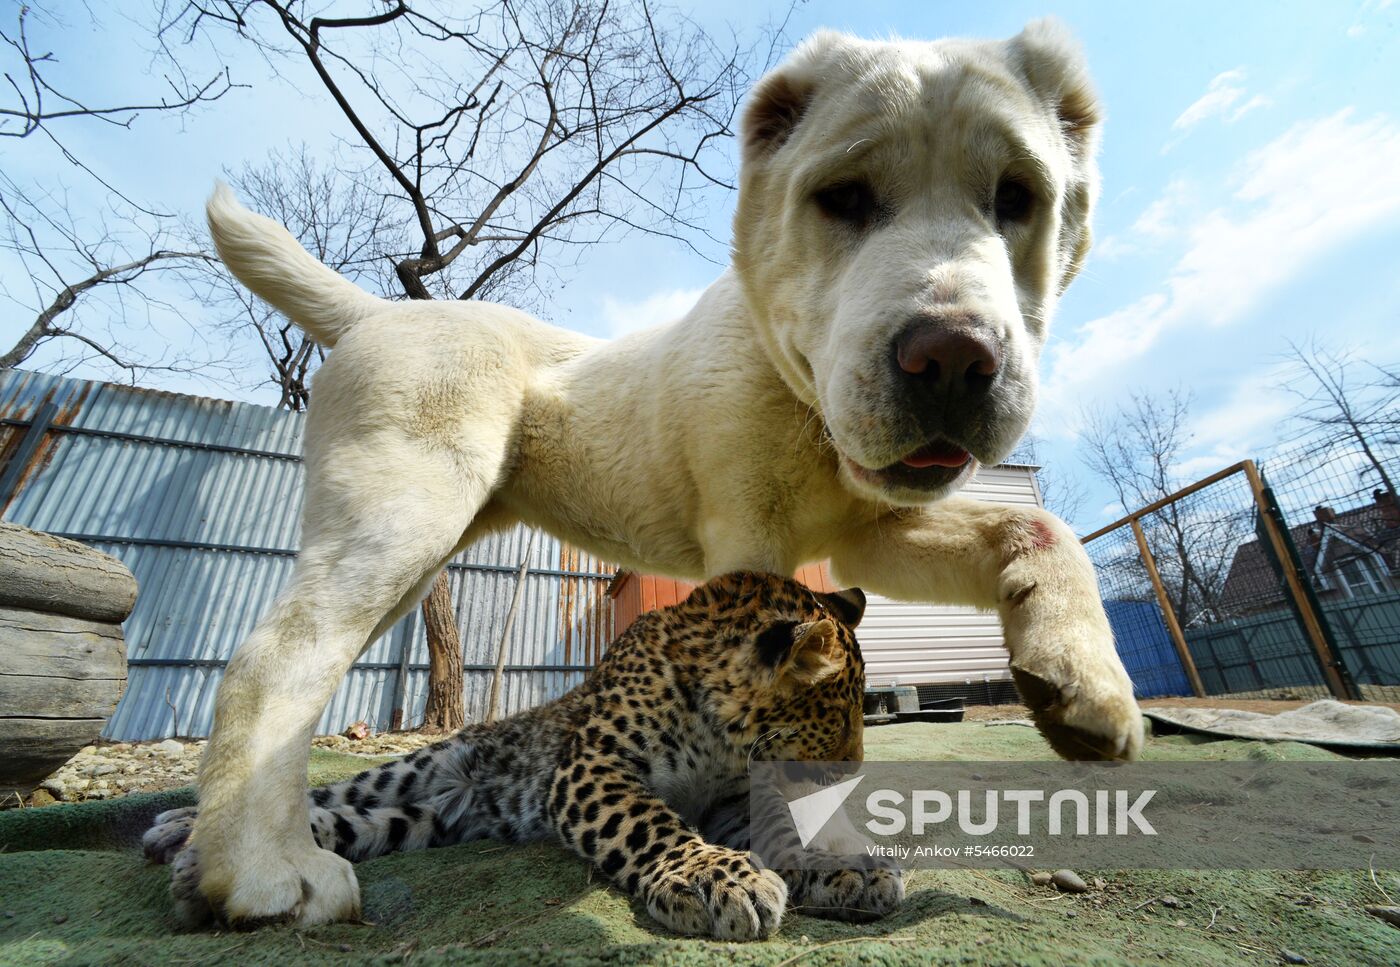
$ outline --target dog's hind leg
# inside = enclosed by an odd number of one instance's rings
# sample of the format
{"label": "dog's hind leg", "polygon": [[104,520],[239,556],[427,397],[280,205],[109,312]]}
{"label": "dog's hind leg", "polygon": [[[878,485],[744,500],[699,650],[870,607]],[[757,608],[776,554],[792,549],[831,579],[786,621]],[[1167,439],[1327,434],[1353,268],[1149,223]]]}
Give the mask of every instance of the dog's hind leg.
{"label": "dog's hind leg", "polygon": [[209,914],[236,926],[285,919],[305,924],[353,918],[359,909],[358,886],[348,861],[317,846],[311,834],[305,790],[309,740],[324,706],[367,643],[419,601],[440,569],[460,545],[476,512],[487,502],[505,463],[509,434],[508,393],[488,394],[490,413],[475,414],[456,443],[427,442],[404,430],[410,421],[377,421],[358,405],[347,415],[325,407],[309,428],[307,501],[302,547],[291,583],[230,661],[218,694],[214,727],[201,769],[199,812],[190,841],[191,868],[198,867],[197,891],[175,878],[176,901],[185,922],[200,922]]}

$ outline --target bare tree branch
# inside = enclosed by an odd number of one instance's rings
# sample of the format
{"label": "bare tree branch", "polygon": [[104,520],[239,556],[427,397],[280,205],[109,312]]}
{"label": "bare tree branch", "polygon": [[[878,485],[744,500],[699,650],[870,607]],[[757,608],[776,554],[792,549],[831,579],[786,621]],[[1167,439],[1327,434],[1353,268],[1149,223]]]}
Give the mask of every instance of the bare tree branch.
{"label": "bare tree branch", "polygon": [[[1126,513],[1163,499],[1192,482],[1181,478],[1176,471],[1192,441],[1189,425],[1190,397],[1174,390],[1160,397],[1133,393],[1129,403],[1112,412],[1087,412],[1080,450],[1086,467],[1112,489]],[[1217,508],[1202,500],[1175,501],[1140,519],[1150,551],[1154,556],[1173,608],[1183,626],[1221,621],[1224,584],[1237,547],[1249,532],[1247,515],[1240,515],[1234,505]]]}
{"label": "bare tree branch", "polygon": [[219,40],[232,36],[275,59],[283,56],[276,41],[290,42],[356,136],[351,144],[390,180],[394,197],[410,209],[418,238],[416,254],[398,259],[398,288],[409,297],[509,298],[518,305],[543,296],[537,271],[557,272],[560,260],[540,255],[567,246],[597,242],[621,231],[643,231],[695,244],[700,187],[728,187],[733,181],[719,169],[728,160],[716,147],[731,134],[736,108],[750,80],[754,51],[722,46],[696,25],[676,16],[657,17],[646,3],[597,0],[496,0],[466,14],[434,0],[396,0],[377,10],[334,18],[309,16],[295,0],[166,0],[161,9],[160,36]]}
{"label": "bare tree branch", "polygon": [[1388,492],[1396,494],[1396,485],[1378,447],[1393,444],[1400,435],[1400,380],[1384,365],[1369,364],[1370,379],[1358,375],[1359,363],[1351,353],[1334,349],[1314,340],[1304,344],[1290,342],[1286,357],[1294,371],[1282,386],[1299,400],[1290,418],[1294,432],[1288,442],[1309,442],[1322,459],[1343,447],[1353,447],[1363,454],[1368,469]]}
{"label": "bare tree branch", "polygon": [[[3,76],[17,100],[10,106],[0,105],[0,137],[25,138],[54,121],[76,118],[93,118],[127,129],[141,113],[179,111],[199,103],[216,101],[235,87],[226,69],[217,72],[202,84],[192,85],[165,77],[171,95],[151,102],[104,107],[92,107],[75,97],[60,91],[45,77],[44,68],[57,62],[54,52],[37,53],[31,50],[26,22],[32,7],[25,5],[19,8],[16,31],[12,34],[0,29],[0,42],[9,47],[20,60],[21,68],[17,71],[6,71]],[[59,104],[47,108],[46,100],[51,97]]]}

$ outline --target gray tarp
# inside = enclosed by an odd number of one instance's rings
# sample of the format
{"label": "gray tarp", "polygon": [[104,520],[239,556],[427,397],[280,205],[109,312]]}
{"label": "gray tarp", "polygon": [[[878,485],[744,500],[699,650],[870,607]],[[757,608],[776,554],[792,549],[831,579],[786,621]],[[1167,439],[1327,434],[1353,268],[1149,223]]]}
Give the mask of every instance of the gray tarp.
{"label": "gray tarp", "polygon": [[1227,709],[1199,708],[1146,708],[1143,713],[1153,720],[1186,729],[1235,738],[1271,741],[1295,741],[1321,745],[1376,749],[1400,750],[1400,713],[1389,707],[1349,705],[1331,700],[1321,700],[1293,710],[1273,714]]}

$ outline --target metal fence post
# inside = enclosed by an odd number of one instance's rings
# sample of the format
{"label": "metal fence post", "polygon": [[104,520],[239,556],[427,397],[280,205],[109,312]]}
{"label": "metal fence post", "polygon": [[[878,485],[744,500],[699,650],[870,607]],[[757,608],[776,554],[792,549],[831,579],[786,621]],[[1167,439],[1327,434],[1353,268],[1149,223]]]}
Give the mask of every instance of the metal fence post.
{"label": "metal fence post", "polygon": [[499,645],[493,677],[491,684],[484,721],[490,723],[495,721],[510,635],[518,611],[529,570],[529,564],[538,531],[532,529],[519,569],[511,605],[506,617]]}
{"label": "metal fence post", "polygon": [[1131,524],[1141,558],[1146,568],[1180,661],[1196,696],[1205,698],[1206,692],[1184,637],[1184,634],[1161,579],[1155,560],[1148,547],[1143,529],[1137,517],[1132,517]]}
{"label": "metal fence post", "polygon": [[1343,700],[1360,699],[1359,691],[1346,669],[1339,652],[1327,631],[1309,584],[1305,582],[1301,564],[1282,524],[1282,514],[1265,485],[1254,461],[1246,460],[1243,465],[1257,507],[1258,513],[1298,615],[1320,662],[1328,687],[1336,698]]}

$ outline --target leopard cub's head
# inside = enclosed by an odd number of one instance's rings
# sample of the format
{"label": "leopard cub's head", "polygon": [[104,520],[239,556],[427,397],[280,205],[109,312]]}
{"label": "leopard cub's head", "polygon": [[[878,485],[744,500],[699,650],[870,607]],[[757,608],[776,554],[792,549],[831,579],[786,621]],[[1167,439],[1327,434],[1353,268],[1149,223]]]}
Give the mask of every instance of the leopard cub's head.
{"label": "leopard cub's head", "polygon": [[832,593],[816,592],[789,578],[756,572],[735,572],[715,579],[695,590],[684,604],[689,618],[710,625],[711,652],[700,665],[711,703],[730,734],[764,760],[859,760],[863,754],[864,664],[854,630],[864,613],[865,597],[858,587]]}

